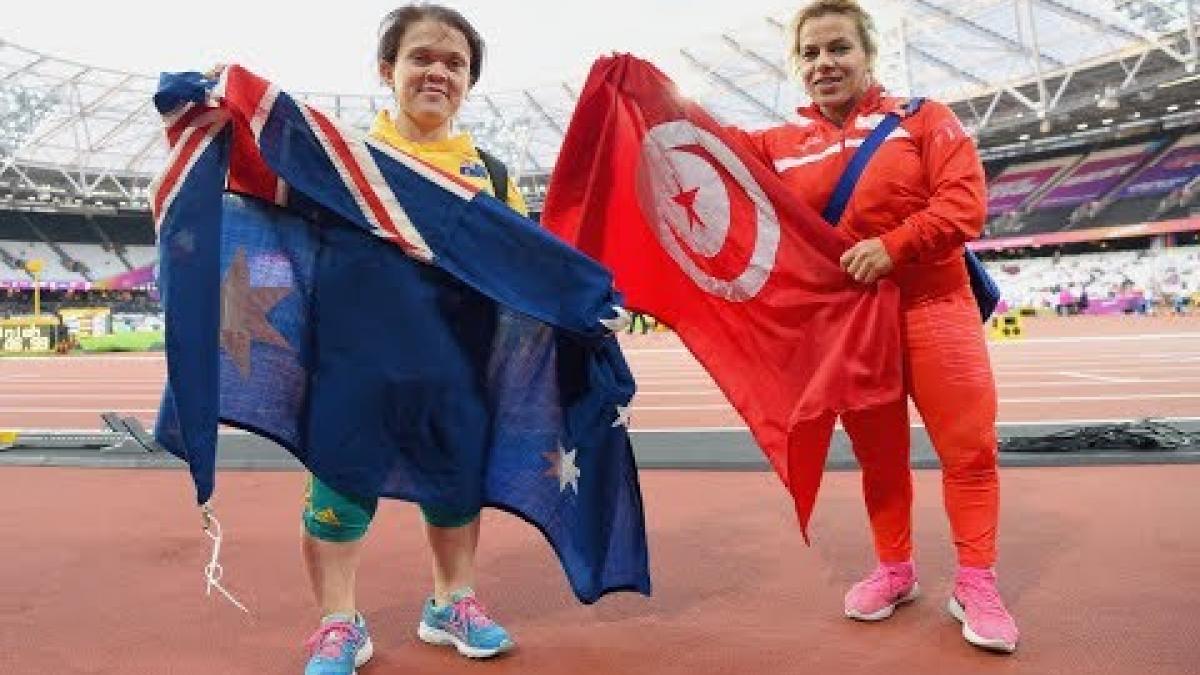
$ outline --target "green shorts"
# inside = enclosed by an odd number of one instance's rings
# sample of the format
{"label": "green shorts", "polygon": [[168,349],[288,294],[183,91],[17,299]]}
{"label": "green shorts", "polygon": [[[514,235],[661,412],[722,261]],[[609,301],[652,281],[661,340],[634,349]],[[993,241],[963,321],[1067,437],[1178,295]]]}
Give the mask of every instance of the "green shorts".
{"label": "green shorts", "polygon": [[[303,517],[304,527],[308,534],[322,541],[341,543],[357,541],[365,535],[375,515],[378,504],[378,498],[366,498],[341,493],[318,480],[315,476],[310,476],[306,490]],[[479,516],[479,510],[466,514],[452,513],[445,510],[421,505],[422,514],[429,525],[441,528],[455,528],[469,524]]]}

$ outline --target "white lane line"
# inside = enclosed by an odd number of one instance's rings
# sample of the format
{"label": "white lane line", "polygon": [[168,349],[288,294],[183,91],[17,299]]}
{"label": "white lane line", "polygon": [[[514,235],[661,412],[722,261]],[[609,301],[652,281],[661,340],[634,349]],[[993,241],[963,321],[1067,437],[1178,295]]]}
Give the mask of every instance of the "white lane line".
{"label": "white lane line", "polygon": [[1047,364],[1054,364],[1075,365],[1085,363],[1103,363],[1127,366],[1137,366],[1144,365],[1151,366],[1182,361],[1192,361],[1198,356],[1191,352],[1179,352],[1169,350],[1153,357],[1139,357],[1130,353],[1106,354],[1097,354],[1086,352],[1071,356],[1061,355],[1049,355],[1044,358],[1013,354],[1004,356],[992,355],[993,363],[1004,364],[1028,364],[1032,366],[1039,366]]}
{"label": "white lane line", "polygon": [[[7,413],[95,413],[106,412],[113,410],[113,406],[101,408],[73,408],[55,407],[49,408],[27,407],[9,407],[0,407],[0,414]],[[159,408],[141,408],[135,409],[123,408],[119,408],[114,411],[124,414],[157,414]]]}
{"label": "white lane line", "polygon": [[1133,341],[1156,340],[1190,339],[1200,341],[1200,332],[1190,332],[1186,333],[1161,333],[1126,335],[1096,336],[1030,338],[1019,340],[990,342],[989,346],[1012,348],[1032,344],[1066,344],[1096,342],[1124,342]]}
{"label": "white lane line", "polygon": [[[1016,349],[1026,345],[1047,345],[1060,344],[1130,342],[1150,340],[1154,341],[1171,340],[1195,340],[1200,342],[1200,332],[1185,332],[1181,333],[1161,333],[1067,337],[1037,337],[1008,341],[989,341],[989,347]],[[627,355],[656,354],[685,354],[690,356],[690,351],[680,345],[679,347],[645,348],[622,348],[623,353]]]}
{"label": "white lane line", "polygon": [[1143,382],[1143,380],[1136,378],[1119,378],[1068,371],[1056,371],[1055,374],[1061,375],[1067,377],[1072,377],[1097,382],[1114,384],[1125,383],[1134,383]]}
{"label": "white lane line", "polygon": [[42,375],[12,374],[0,376],[0,380],[11,381],[20,381],[27,384],[88,384],[109,386],[114,385],[137,384],[149,385],[154,384],[163,384],[166,379],[165,374],[161,377],[155,378],[142,378],[116,377],[112,374],[99,375],[92,378],[68,377],[57,377]]}
{"label": "white lane line", "polygon": [[[1067,426],[1131,423],[1145,418],[1073,418],[1069,419],[1016,421],[1008,420],[1000,421],[995,425],[999,428],[1012,427]],[[700,426],[690,427],[644,428],[637,427],[635,418],[633,432],[650,434],[745,432],[749,429],[745,426]],[[98,428],[50,428],[2,427],[7,431],[14,431],[18,433],[43,433],[74,434],[97,433]],[[1167,423],[1188,422],[1200,422],[1200,417],[1188,417],[1155,417],[1156,421]],[[221,436],[245,436],[253,434],[244,430],[222,426],[219,432]],[[148,418],[140,419],[149,432],[153,433],[153,420]],[[924,423],[919,420],[910,422],[910,428],[924,428]],[[836,428],[843,428],[839,422]]]}
{"label": "white lane line", "polygon": [[669,347],[667,348],[623,348],[622,351],[625,354],[660,354],[664,353],[675,354],[691,354],[685,347]]}
{"label": "white lane line", "polygon": [[1049,403],[1095,401],[1120,401],[1133,402],[1145,400],[1178,399],[1200,399],[1200,392],[1188,392],[1184,393],[1129,393],[1118,395],[1073,396],[1018,398],[1000,399],[1000,404],[1027,403]]}
{"label": "white lane line", "polygon": [[[1076,418],[1070,419],[1015,421],[999,421],[996,428],[1015,427],[1074,426],[1128,423],[1137,421],[1141,418]],[[637,427],[635,417],[632,432],[651,434],[739,432],[747,432],[748,428],[744,426],[717,426],[697,427],[643,428]],[[1153,418],[1157,421],[1167,423],[1200,421],[1200,417],[1172,417],[1168,418]],[[924,422],[918,420],[910,423],[910,428],[925,428]],[[842,425],[838,423],[835,428],[842,429]]]}
{"label": "white lane line", "polygon": [[636,394],[635,398],[639,398],[645,396],[723,396],[722,392],[717,389],[702,389],[687,391],[647,391],[639,389]]}
{"label": "white lane line", "polygon": [[[1096,401],[1120,401],[1133,402],[1149,400],[1182,399],[1200,399],[1200,392],[1187,392],[1183,393],[1129,393],[1117,395],[1073,396],[1036,397],[1018,398],[999,398],[999,404],[1057,403]],[[676,405],[672,406],[662,405],[640,406],[635,403],[632,408],[633,412],[644,411],[677,411],[700,410],[734,410],[729,403],[721,404]],[[0,412],[5,411],[0,407]]]}
{"label": "white lane line", "polygon": [[[1060,388],[1095,387],[1111,386],[1115,383],[1108,381],[1091,381],[1087,380],[1073,381],[1058,380],[1052,381],[1018,382],[1014,383],[997,382],[998,389]],[[1176,384],[1200,382],[1200,378],[1192,377],[1182,378],[1148,378],[1123,380],[1119,382],[1135,382],[1139,384]]]}
{"label": "white lane line", "polygon": [[[1093,373],[1099,372],[1104,373],[1138,373],[1158,371],[1187,372],[1200,372],[1200,364],[1194,365],[1172,364],[1151,365],[1147,364],[1139,365],[1111,366],[1111,362],[1107,364],[1098,364],[1094,367],[1087,367],[1086,370]],[[993,371],[1007,374],[1044,375],[1052,371],[1048,368],[1032,368],[1000,367]]]}
{"label": "white lane line", "polygon": [[9,380],[0,376],[0,383],[4,389],[24,391],[35,390],[63,390],[90,391],[101,394],[112,389],[149,389],[156,388],[161,389],[166,383],[165,379],[158,381],[134,381],[130,382],[103,378],[77,380],[64,382],[51,380]]}
{"label": "white lane line", "polygon": [[[121,392],[62,392],[54,394],[31,393],[27,392],[15,393],[0,393],[0,399],[16,399],[20,401],[34,399],[60,400],[65,399],[82,399],[86,402],[97,399],[112,399],[114,393],[126,394]],[[148,395],[141,396],[130,396],[130,398],[158,400],[162,397],[158,394]]]}
{"label": "white lane line", "polygon": [[[1075,375],[1080,380],[1054,380],[1023,382],[997,382],[997,388],[1001,390],[1028,389],[1071,389],[1091,387],[1102,387],[1133,383],[1141,385],[1162,384],[1192,384],[1200,382],[1200,377],[1164,378],[1116,378],[1097,376],[1091,376],[1080,373]],[[715,388],[700,388],[689,390],[660,390],[647,387],[639,379],[639,387],[635,398],[652,397],[694,397],[705,396],[710,397],[723,396],[722,392]]]}
{"label": "white lane line", "polygon": [[645,411],[674,411],[697,410],[728,410],[732,411],[733,407],[729,403],[715,404],[701,404],[682,406],[640,406],[635,403],[632,408],[632,412]]}

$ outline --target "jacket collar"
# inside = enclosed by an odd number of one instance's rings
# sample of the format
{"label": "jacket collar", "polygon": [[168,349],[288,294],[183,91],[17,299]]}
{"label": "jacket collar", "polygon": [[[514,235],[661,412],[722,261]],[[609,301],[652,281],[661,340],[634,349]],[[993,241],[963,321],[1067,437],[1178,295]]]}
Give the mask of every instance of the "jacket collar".
{"label": "jacket collar", "polygon": [[405,137],[397,130],[392,117],[388,110],[380,110],[376,117],[369,133],[373,137],[384,142],[393,147],[412,154],[417,154],[421,152],[448,152],[471,156],[475,154],[475,145],[471,136],[465,132],[454,134],[445,139],[433,141],[421,142],[411,140]]}
{"label": "jacket collar", "polygon": [[816,104],[812,104],[798,108],[797,112],[801,117],[830,128],[848,128],[853,124],[854,120],[861,116],[873,114],[885,114],[896,112],[904,113],[903,108],[904,100],[886,95],[884,88],[878,84],[872,84],[861,97],[846,119],[841,127],[836,125],[824,115]]}

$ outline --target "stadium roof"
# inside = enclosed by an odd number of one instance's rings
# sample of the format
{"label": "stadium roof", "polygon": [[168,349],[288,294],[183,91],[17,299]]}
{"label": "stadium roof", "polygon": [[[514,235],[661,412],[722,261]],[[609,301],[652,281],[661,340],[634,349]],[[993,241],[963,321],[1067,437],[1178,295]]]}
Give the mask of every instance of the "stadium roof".
{"label": "stadium roof", "polygon": [[[949,102],[984,146],[1036,142],[1035,136],[1056,136],[1181,119],[1190,123],[1200,106],[1196,19],[1187,0],[863,0],[879,19],[881,43],[880,76],[894,92],[921,94]],[[114,189],[132,201],[166,156],[158,119],[149,100],[157,79],[150,75],[113,70],[68,60],[8,42],[0,35],[0,185],[33,187],[47,171],[57,173],[78,196]],[[798,86],[788,78],[783,51],[787,14],[780,12],[723,32],[715,25],[707,38],[675,50],[692,75],[680,85],[720,119],[752,129],[789,120],[802,100]],[[504,157],[518,173],[546,173],[552,167],[581,82],[574,81],[513,90],[473,93],[459,120],[485,146]],[[392,104],[386,95],[312,93],[306,99],[354,126],[366,126],[379,108]]]}

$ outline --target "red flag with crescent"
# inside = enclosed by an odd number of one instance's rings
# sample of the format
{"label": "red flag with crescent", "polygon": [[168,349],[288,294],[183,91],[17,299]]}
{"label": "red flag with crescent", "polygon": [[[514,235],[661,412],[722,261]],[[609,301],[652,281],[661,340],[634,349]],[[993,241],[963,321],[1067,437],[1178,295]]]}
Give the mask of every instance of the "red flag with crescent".
{"label": "red flag with crescent", "polygon": [[787,189],[770,168],[751,153],[699,106],[681,97],[669,79],[650,64],[625,54],[597,60],[582,91],[552,177],[542,220],[554,232],[611,268],[628,307],[649,313],[672,327],[709,373],[744,420],[793,497],[805,538],[837,414],[892,402],[903,396],[898,290],[889,280],[866,286],[855,283],[838,265],[839,256],[853,243]]}

